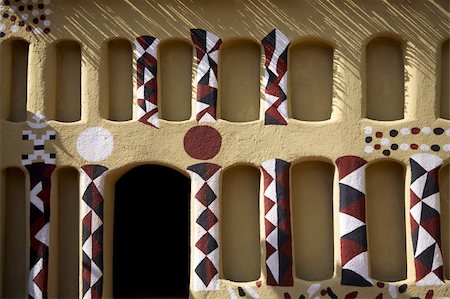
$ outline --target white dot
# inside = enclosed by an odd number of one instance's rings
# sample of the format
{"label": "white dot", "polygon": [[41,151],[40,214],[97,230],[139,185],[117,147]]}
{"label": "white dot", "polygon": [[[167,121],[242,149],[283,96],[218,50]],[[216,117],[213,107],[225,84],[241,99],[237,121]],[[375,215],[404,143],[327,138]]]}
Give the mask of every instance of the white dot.
{"label": "white dot", "polygon": [[37,10],[33,10],[32,13],[33,16],[39,16],[39,11]]}
{"label": "white dot", "polygon": [[28,3],[28,0],[22,0],[22,4],[23,2],[24,4]]}
{"label": "white dot", "polygon": [[51,1],[49,0],[44,0],[43,3],[45,5],[47,5],[51,3]]}
{"label": "white dot", "polygon": [[77,150],[81,157],[90,162],[96,162],[104,160],[110,156],[113,150],[114,144],[113,136],[109,131],[104,128],[100,127],[92,127],[83,131],[79,136],[77,140]]}
{"label": "white dot", "polygon": [[363,129],[365,134],[368,135],[372,134],[373,130],[371,126],[367,126]]}
{"label": "white dot", "polygon": [[6,28],[5,24],[1,23],[0,24],[0,31],[2,31]]}
{"label": "white dot", "polygon": [[447,129],[446,131],[446,135],[449,136],[450,136],[450,129]]}
{"label": "white dot", "polygon": [[0,10],[3,10],[4,8],[4,6],[2,5],[0,5]]}
{"label": "white dot", "polygon": [[15,33],[16,32],[20,29],[19,28],[17,25],[13,25],[12,27],[11,25],[11,32]]}
{"label": "white dot", "polygon": [[429,151],[430,149],[430,147],[426,144],[422,144],[421,146],[420,144],[420,149],[423,151]]}
{"label": "white dot", "polygon": [[372,153],[374,150],[375,149],[371,146],[365,146],[364,151],[367,153]]}
{"label": "white dot", "polygon": [[26,14],[24,14],[20,17],[24,20],[28,20],[29,16],[29,15],[25,13]]}
{"label": "white dot", "polygon": [[50,15],[51,14],[51,10],[49,9],[45,9],[44,13],[47,15]]}
{"label": "white dot", "polygon": [[37,0],[32,0],[33,3],[37,3],[39,1]]}
{"label": "white dot", "polygon": [[388,138],[382,138],[380,143],[382,144],[380,145],[385,145],[383,146],[389,145],[390,141]]}
{"label": "white dot", "polygon": [[450,144],[446,144],[443,146],[443,150],[447,152],[450,151]]}
{"label": "white dot", "polygon": [[51,21],[50,20],[46,20],[43,22],[44,26],[49,27],[51,25]]}
{"label": "white dot", "polygon": [[13,13],[14,13],[14,10],[10,7],[8,10],[8,12]]}
{"label": "white dot", "polygon": [[400,149],[404,151],[408,150],[409,149],[409,145],[404,143],[400,145]]}
{"label": "white dot", "polygon": [[402,135],[406,135],[410,134],[410,129],[408,128],[402,128],[400,131],[400,132]]}
{"label": "white dot", "polygon": [[423,127],[421,131],[423,131],[421,132],[427,135],[431,133],[431,128],[429,127]]}
{"label": "white dot", "polygon": [[12,11],[14,11],[18,8],[16,6],[11,6]]}

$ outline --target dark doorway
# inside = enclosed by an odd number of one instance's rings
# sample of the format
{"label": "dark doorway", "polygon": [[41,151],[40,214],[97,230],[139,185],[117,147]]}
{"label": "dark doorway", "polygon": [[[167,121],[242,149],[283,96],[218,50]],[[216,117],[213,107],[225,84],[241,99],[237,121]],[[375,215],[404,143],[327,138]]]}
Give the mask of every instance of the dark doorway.
{"label": "dark doorway", "polygon": [[115,187],[113,266],[113,294],[115,298],[189,298],[190,216],[190,179],[173,169],[156,165],[143,165],[132,169],[123,175],[117,182]]}

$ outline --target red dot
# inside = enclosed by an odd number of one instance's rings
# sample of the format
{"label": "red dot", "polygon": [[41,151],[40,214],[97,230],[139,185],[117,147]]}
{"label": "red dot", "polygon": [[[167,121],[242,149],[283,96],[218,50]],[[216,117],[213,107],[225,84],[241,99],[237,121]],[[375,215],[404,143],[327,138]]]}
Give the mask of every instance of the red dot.
{"label": "red dot", "polygon": [[33,9],[33,5],[29,5],[27,6],[28,10],[32,10]]}
{"label": "red dot", "polygon": [[26,32],[27,30],[28,32],[32,30],[32,27],[31,26],[27,26],[26,28]]}
{"label": "red dot", "polygon": [[185,134],[184,141],[184,148],[188,155],[196,159],[204,160],[208,160],[216,156],[220,150],[222,141],[222,138],[219,132],[215,129],[209,126],[197,126],[192,128]]}
{"label": "red dot", "polygon": [[418,147],[418,145],[416,144],[412,144],[411,143],[410,148],[416,150]]}
{"label": "red dot", "polygon": [[325,296],[327,293],[327,291],[323,289],[324,290],[320,290],[322,291],[320,292],[322,296]]}
{"label": "red dot", "polygon": [[262,283],[261,281],[256,281],[256,283],[257,287],[261,287]]}
{"label": "red dot", "polygon": [[45,28],[44,31],[45,34],[49,34],[50,32],[50,28]]}
{"label": "red dot", "polygon": [[15,16],[11,16],[10,20],[13,22],[16,21],[17,17]]}
{"label": "red dot", "polygon": [[284,299],[291,299],[291,297],[289,293],[285,292],[284,295]]}
{"label": "red dot", "polygon": [[46,16],[45,15],[41,15],[40,18],[40,20],[45,20],[46,18]]}
{"label": "red dot", "polygon": [[375,144],[377,145],[374,145],[375,150],[379,150],[381,147],[381,145],[379,144]]}
{"label": "red dot", "polygon": [[411,129],[412,134],[415,134],[413,135],[420,133],[420,128],[416,127],[415,127]]}
{"label": "red dot", "polygon": [[378,132],[377,131],[375,135],[378,139],[379,138],[383,137],[383,133],[379,131]]}
{"label": "red dot", "polygon": [[377,282],[377,286],[380,288],[382,288],[386,285],[382,282]]}

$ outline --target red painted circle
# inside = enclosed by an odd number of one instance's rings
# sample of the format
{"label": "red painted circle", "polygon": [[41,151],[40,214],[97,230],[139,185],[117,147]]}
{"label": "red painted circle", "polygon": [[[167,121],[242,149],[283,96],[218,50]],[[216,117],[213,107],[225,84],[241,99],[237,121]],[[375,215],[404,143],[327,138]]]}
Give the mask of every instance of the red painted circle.
{"label": "red painted circle", "polygon": [[411,149],[412,149],[416,150],[418,147],[418,145],[416,144],[412,144],[410,145]]}
{"label": "red painted circle", "polygon": [[420,128],[416,127],[415,127],[411,129],[412,134],[416,134],[420,133]]}
{"label": "red painted circle", "polygon": [[381,145],[379,144],[377,144],[374,146],[375,150],[379,150],[381,147]]}
{"label": "red painted circle", "polygon": [[192,128],[185,134],[184,141],[184,148],[188,155],[196,159],[204,160],[208,160],[216,156],[220,150],[222,141],[222,138],[219,132],[215,129],[209,126],[198,126]]}
{"label": "red painted circle", "polygon": [[375,135],[378,139],[379,138],[383,137],[383,133],[378,131],[378,133],[377,131]]}

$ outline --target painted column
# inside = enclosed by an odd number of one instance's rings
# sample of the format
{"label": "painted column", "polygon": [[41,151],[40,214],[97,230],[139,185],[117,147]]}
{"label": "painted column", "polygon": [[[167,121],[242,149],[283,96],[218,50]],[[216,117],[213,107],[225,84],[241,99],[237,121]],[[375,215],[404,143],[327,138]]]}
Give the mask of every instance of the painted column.
{"label": "painted column", "polygon": [[158,110],[157,91],[157,47],[159,43],[159,40],[151,36],[138,36],[135,41],[135,50],[137,73],[137,91],[138,121],[156,128],[159,128]]}
{"label": "painted column", "polygon": [[208,163],[200,163],[187,167],[192,179],[193,209],[194,217],[195,221],[193,231],[194,246],[192,246],[192,267],[193,273],[191,273],[194,291],[219,290],[219,239],[219,184],[221,169],[219,165]]}
{"label": "painted column", "polygon": [[410,156],[411,177],[410,192],[410,216],[416,277],[416,285],[425,286],[440,285],[444,284],[443,271],[443,263],[441,249],[440,216],[440,201],[438,177],[439,170],[444,161],[440,157],[431,154],[421,153]]}
{"label": "painted column", "polygon": [[366,287],[372,286],[372,282],[369,276],[369,271],[367,246],[366,227],[365,200],[365,175],[366,161],[360,157],[354,156],[344,156],[337,159],[336,163],[339,173],[340,204],[339,211],[339,223],[342,271],[341,284],[346,285]]}
{"label": "painted column", "polygon": [[264,201],[265,213],[264,220],[265,224],[267,285],[278,286],[292,286],[293,282],[292,263],[293,265],[292,252],[292,243],[290,217],[290,206],[289,202],[290,198],[289,179],[290,163],[279,159],[272,159],[262,163],[260,167],[264,182]]}
{"label": "painted column", "polygon": [[288,76],[287,70],[289,39],[280,31],[274,28],[262,41],[265,53],[265,72],[264,76],[265,88],[265,125],[287,125],[288,115],[288,106],[287,97],[288,89],[287,84]]}
{"label": "painted column", "polygon": [[81,167],[80,180],[80,194],[82,194],[81,208],[82,228],[82,293],[83,299],[98,298],[102,298],[103,276],[103,196],[105,172],[109,169],[100,165],[85,165]]}
{"label": "painted column", "polygon": [[201,29],[190,29],[191,37],[196,49],[197,72],[195,81],[197,85],[197,114],[196,118],[198,122],[215,122],[216,120],[218,78],[218,51],[221,44],[222,40],[214,34]]}

